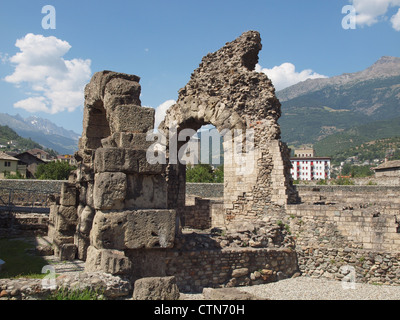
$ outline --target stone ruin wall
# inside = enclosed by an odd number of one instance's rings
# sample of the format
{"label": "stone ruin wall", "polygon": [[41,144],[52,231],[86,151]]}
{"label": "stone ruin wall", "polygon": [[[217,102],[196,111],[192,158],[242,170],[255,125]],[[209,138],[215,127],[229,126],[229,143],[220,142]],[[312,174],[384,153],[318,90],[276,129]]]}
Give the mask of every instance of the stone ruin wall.
{"label": "stone ruin wall", "polygon": [[[234,150],[234,144],[240,142],[241,136],[233,140],[224,140],[224,213],[226,221],[248,219],[253,220],[263,215],[268,208],[276,206],[281,207],[288,203],[296,201],[296,194],[293,188],[290,173],[290,157],[288,148],[280,140],[280,129],[277,121],[281,115],[279,102],[275,95],[275,90],[271,82],[265,74],[253,71],[258,60],[258,54],[262,47],[260,35],[256,32],[247,32],[237,39],[227,44],[221,49],[204,57],[198,69],[194,71],[188,84],[179,91],[179,97],[176,103],[167,112],[165,119],[158,128],[166,134],[171,126],[177,126],[177,135],[181,130],[189,128],[197,131],[202,125],[211,124],[215,126],[220,133],[229,132],[234,139],[234,130],[241,130],[243,136],[252,129],[254,133],[254,148],[247,152],[252,156],[249,161],[239,164],[232,154]],[[184,185],[184,167],[178,165],[173,171],[180,185]],[[243,141],[242,148],[248,147]],[[177,192],[186,192],[183,188]]]}
{"label": "stone ruin wall", "polygon": [[[154,127],[154,109],[141,107],[139,77],[107,71],[96,73],[85,90],[84,128],[77,155],[79,168],[62,187],[61,196],[52,206],[49,221],[49,234],[55,246],[55,254],[64,259],[86,259],[86,271],[101,271],[134,279],[150,276],[176,276],[178,285],[185,290],[197,290],[209,286],[257,284],[292,276],[299,270],[305,275],[342,279],[341,266],[355,266],[359,281],[383,283],[398,283],[399,258],[398,207],[396,200],[380,209],[379,216],[368,207],[350,208],[348,201],[339,201],[348,194],[325,193],[315,198],[315,194],[304,192],[303,197],[313,204],[291,205],[299,200],[298,194],[291,184],[289,150],[280,140],[280,130],[277,121],[280,115],[280,105],[270,81],[265,75],[253,71],[262,44],[258,32],[247,32],[218,51],[207,55],[184,88],[180,89],[177,103],[171,107],[159,129],[165,133],[172,124],[176,124],[177,134],[187,128],[196,130],[205,124],[213,124],[219,131],[240,129],[245,132],[254,129],[254,161],[246,163],[249,174],[237,175],[238,164],[233,161],[225,165],[224,196],[223,201],[195,199],[193,205],[186,205],[185,164],[150,165],[146,160],[146,151],[152,142],[146,141],[146,132]],[[181,233],[181,226],[206,228],[221,227],[228,230],[227,234],[210,234],[202,236]],[[335,206],[323,202],[330,199],[340,202]],[[223,146],[226,152],[232,146],[228,140]],[[174,156],[171,150],[167,148],[167,160]]]}
{"label": "stone ruin wall", "polygon": [[[183,268],[177,282],[188,286],[188,276],[192,271],[202,274],[201,267],[192,258],[200,254],[201,243],[196,247],[186,247],[193,235],[183,235],[180,228],[185,221],[185,164],[148,164],[145,151],[155,142],[146,140],[146,133],[154,127],[154,109],[141,107],[139,77],[110,71],[103,71],[95,74],[85,89],[83,132],[76,157],[79,166],[67,183],[63,184],[60,198],[53,203],[49,219],[49,236],[55,245],[55,254],[62,259],[71,260],[77,258],[86,261],[85,271],[100,271],[137,278],[150,275],[161,276],[175,274],[171,258],[185,257],[187,268]],[[169,111],[159,130],[164,131],[176,121],[178,132],[185,128],[198,129],[204,124],[214,124],[218,130],[254,129],[254,159],[251,175],[241,177],[236,174],[236,164],[227,167],[225,184],[226,196],[223,203],[223,220],[227,222],[238,221],[240,227],[233,225],[234,237],[215,240],[208,246],[210,261],[203,260],[213,266],[217,256],[224,256],[226,274],[213,282],[219,284],[248,282],[253,270],[243,267],[246,263],[236,263],[240,251],[229,253],[231,244],[236,248],[246,244],[251,240],[255,243],[255,255],[260,250],[267,250],[269,259],[275,257],[274,251],[282,247],[287,248],[287,263],[272,264],[280,270],[264,269],[271,264],[261,257],[256,268],[266,270],[263,275],[252,276],[254,280],[269,281],[275,278],[278,272],[290,277],[296,270],[295,256],[292,248],[293,244],[281,228],[261,220],[257,230],[263,230],[257,239],[253,238],[255,231],[254,226],[248,230],[241,223],[242,219],[258,220],[269,206],[283,208],[285,204],[295,198],[288,167],[289,153],[285,145],[279,141],[280,135],[278,121],[281,106],[275,96],[271,82],[264,74],[253,72],[262,45],[258,32],[247,32],[215,53],[206,56],[186,86],[179,91],[179,100]],[[212,271],[214,278],[221,272],[218,268]],[[201,283],[209,282],[209,271]],[[171,157],[171,150],[167,150],[167,160]]]}

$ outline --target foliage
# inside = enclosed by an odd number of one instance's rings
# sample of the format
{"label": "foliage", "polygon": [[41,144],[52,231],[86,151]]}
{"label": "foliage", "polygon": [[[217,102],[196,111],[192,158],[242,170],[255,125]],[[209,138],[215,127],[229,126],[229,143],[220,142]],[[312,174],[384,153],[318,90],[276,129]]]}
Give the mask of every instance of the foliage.
{"label": "foliage", "polygon": [[10,172],[6,172],[5,175],[5,179],[25,179],[25,177],[18,171],[17,170],[16,174],[11,174]]}
{"label": "foliage", "polygon": [[214,182],[217,183],[223,183],[224,181],[224,166],[222,165],[218,167],[214,170]]}
{"label": "foliage", "polygon": [[347,164],[345,164],[342,169],[342,170],[341,174],[345,176],[350,176],[354,178],[358,178],[367,177],[374,175],[374,172],[372,171],[370,166],[358,166]]}
{"label": "foliage", "polygon": [[70,166],[69,163],[61,161],[56,161],[54,162],[50,162],[45,164],[41,164],[37,166],[36,176],[41,180],[67,180],[69,176],[70,172],[76,169],[74,166]]}
{"label": "foliage", "polygon": [[[338,163],[352,156],[357,156],[359,161],[371,161],[375,159],[381,159],[385,158],[387,151],[393,149],[400,148],[400,117],[389,121],[379,121],[347,130],[343,132],[334,134],[327,137],[318,142],[313,146],[317,154],[327,156],[331,156],[334,163]],[[394,157],[400,157],[400,152],[395,153]]]}
{"label": "foliage", "polygon": [[355,185],[354,181],[348,178],[339,178],[334,180],[333,181],[332,179],[331,184],[336,185]]}
{"label": "foliage", "polygon": [[[316,150],[318,155],[329,156],[325,151],[335,153],[336,149],[343,150],[366,141],[378,138],[386,138],[400,135],[400,123],[398,118],[396,127],[394,118],[399,116],[398,108],[399,102],[399,88],[400,76],[380,79],[375,79],[347,84],[343,86],[337,85],[330,86],[304,94],[296,98],[286,101],[282,101],[282,116],[279,121],[281,128],[283,141],[298,146],[309,143],[316,144],[320,142],[326,146],[323,150]],[[348,136],[348,129],[363,125],[368,130],[370,123],[372,131],[367,140],[360,140],[357,133],[351,137],[352,142],[344,136],[341,140],[347,142],[345,146],[338,144],[331,148],[334,144],[322,141],[333,134],[340,134],[343,130]],[[377,122],[386,119],[394,119],[386,128]],[[380,105],[372,113],[368,113],[373,105],[377,105],[376,100]]]}
{"label": "foliage", "polygon": [[[36,142],[29,138],[28,139],[20,137],[14,130],[7,126],[0,126],[0,144],[6,145],[8,141],[12,141],[16,143],[18,149],[23,150],[27,150],[31,149],[36,148],[42,149],[42,146]],[[8,148],[10,152],[11,150],[12,152],[12,148]]]}
{"label": "foliage", "polygon": [[186,171],[186,181],[194,183],[222,183],[224,178],[224,172],[223,165],[214,170],[209,164],[199,164],[194,166],[187,166]]}
{"label": "foliage", "polygon": [[62,288],[52,293],[47,299],[48,300],[104,300],[104,296],[102,292],[102,291],[95,290],[91,288],[79,289],[74,289]]}

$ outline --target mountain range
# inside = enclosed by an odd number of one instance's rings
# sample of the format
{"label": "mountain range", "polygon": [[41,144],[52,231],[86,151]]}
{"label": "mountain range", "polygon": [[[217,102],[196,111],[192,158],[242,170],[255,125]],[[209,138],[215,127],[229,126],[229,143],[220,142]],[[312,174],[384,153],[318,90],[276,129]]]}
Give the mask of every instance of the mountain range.
{"label": "mountain range", "polygon": [[6,113],[0,113],[0,125],[6,125],[15,131],[19,135],[24,138],[30,138],[44,147],[52,149],[61,154],[72,154],[78,150],[78,142],[80,135],[70,130],[65,129],[56,125],[49,120],[34,116],[23,118],[18,114],[14,116]]}
{"label": "mountain range", "polygon": [[[305,144],[317,144],[329,136],[332,142],[332,136],[353,128],[366,125],[377,128],[373,123],[377,121],[390,120],[400,116],[400,58],[384,56],[371,66],[360,72],[343,74],[329,78],[311,79],[302,82],[277,92],[277,96],[282,104],[282,116],[279,121],[282,133],[282,140],[295,147]],[[399,126],[391,126],[392,131],[385,133],[385,137],[390,136],[400,136]]]}

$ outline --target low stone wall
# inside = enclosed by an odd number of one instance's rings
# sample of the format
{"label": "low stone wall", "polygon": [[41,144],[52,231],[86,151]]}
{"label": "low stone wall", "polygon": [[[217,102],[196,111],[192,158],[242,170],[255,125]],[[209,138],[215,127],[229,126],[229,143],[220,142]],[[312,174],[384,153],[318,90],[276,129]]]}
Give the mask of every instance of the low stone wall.
{"label": "low stone wall", "polygon": [[292,276],[298,271],[296,251],[286,248],[262,248],[258,249],[250,248],[241,248],[239,249],[211,249],[183,251],[174,249],[162,251],[160,250],[152,250],[145,252],[139,251],[131,252],[130,258],[139,259],[142,270],[135,270],[135,275],[139,278],[157,274],[157,276],[175,276],[176,278],[178,287],[181,292],[201,292],[203,288],[208,287],[216,288],[223,286],[236,286],[253,285],[272,282]]}
{"label": "low stone wall", "polygon": [[62,183],[67,181],[53,180],[45,180],[15,179],[0,179],[0,188],[6,188],[17,189],[30,190],[35,191],[39,193],[43,192],[44,193],[60,193]]}
{"label": "low stone wall", "polygon": [[[338,280],[351,276],[355,282],[387,284],[399,285],[400,267],[400,233],[398,216],[400,212],[395,208],[378,206],[354,207],[345,204],[335,205],[315,205],[302,204],[298,205],[289,205],[285,215],[274,217],[282,221],[290,231],[296,242],[296,248],[299,269],[304,276],[320,277]],[[353,272],[347,276],[347,272]]]}
{"label": "low stone wall", "polygon": [[32,213],[28,214],[24,213],[16,213],[0,212],[0,237],[4,237],[22,235],[47,235],[49,218],[48,214],[38,214]]}
{"label": "low stone wall", "polygon": [[185,227],[199,229],[207,229],[211,227],[211,217],[210,213],[211,207],[211,200],[198,198],[196,196],[194,205],[186,205],[184,209],[184,219],[183,223]]}
{"label": "low stone wall", "polygon": [[296,238],[296,245],[305,246],[324,246],[329,247],[344,248],[348,247],[360,249],[368,249],[376,251],[398,251],[400,241],[399,224],[395,214],[399,214],[398,210],[384,209],[375,206],[364,208],[353,208],[340,205],[333,206],[319,205],[290,205],[287,209],[286,223],[289,225],[291,232]]}
{"label": "low stone wall", "polygon": [[379,205],[383,207],[395,207],[400,208],[400,186],[371,186],[367,185],[363,186],[339,186],[321,185],[323,186],[315,185],[313,186],[299,185],[296,186],[301,202],[312,204],[318,202],[352,204],[366,204],[373,205],[371,204]]}
{"label": "low stone wall", "polygon": [[300,270],[303,276],[309,276],[334,280],[340,280],[348,282],[347,286],[352,283],[362,283],[393,285],[400,285],[400,253],[379,252],[368,250],[362,250],[346,248],[341,248],[337,249],[333,248],[298,247],[296,251]]}
{"label": "low stone wall", "polygon": [[191,195],[203,198],[223,198],[224,196],[224,187],[223,183],[186,183],[186,193],[187,195]]}

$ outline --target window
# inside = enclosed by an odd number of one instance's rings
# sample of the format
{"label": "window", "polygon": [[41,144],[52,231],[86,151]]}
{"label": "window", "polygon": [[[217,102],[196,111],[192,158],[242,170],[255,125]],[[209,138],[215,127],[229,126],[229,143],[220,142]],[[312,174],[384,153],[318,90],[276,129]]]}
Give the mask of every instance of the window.
{"label": "window", "polygon": [[11,167],[11,162],[7,161],[5,163],[5,167]]}

